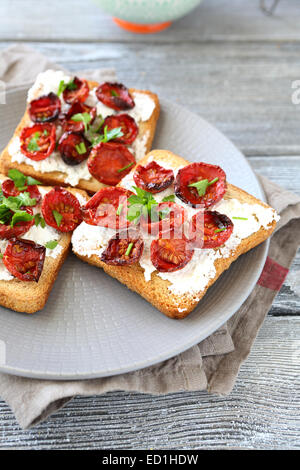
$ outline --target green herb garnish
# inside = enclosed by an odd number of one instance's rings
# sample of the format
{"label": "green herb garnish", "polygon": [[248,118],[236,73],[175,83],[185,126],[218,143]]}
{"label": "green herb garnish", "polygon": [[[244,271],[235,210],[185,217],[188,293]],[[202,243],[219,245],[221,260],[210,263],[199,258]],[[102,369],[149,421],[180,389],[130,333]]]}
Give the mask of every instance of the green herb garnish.
{"label": "green herb garnish", "polygon": [[58,245],[58,241],[56,240],[50,240],[52,241],[48,241],[45,245],[45,247],[49,249],[53,249]]}
{"label": "green herb garnish", "polygon": [[92,139],[92,145],[93,147],[97,145],[102,142],[105,143],[109,141],[123,136],[124,135],[121,129],[121,127],[115,128],[108,131],[107,128],[107,126],[105,126],[104,129],[104,134],[102,135],[98,135]]}
{"label": "green herb garnish", "polygon": [[220,228],[222,229],[217,229],[213,232],[218,233],[226,230],[226,228]]}
{"label": "green herb garnish", "polygon": [[133,247],[133,243],[131,241],[131,244],[130,242],[126,251],[125,256],[129,256],[131,251]]}
{"label": "green herb garnish", "polygon": [[104,122],[104,120],[101,114],[96,117],[99,119],[99,122],[96,129],[95,128],[93,132],[95,133],[99,133],[99,132]]}
{"label": "green herb garnish", "polygon": [[158,204],[152,194],[140,188],[132,186],[136,193],[135,195],[131,195],[128,199],[129,204],[128,208],[127,217],[128,220],[133,222],[136,224],[138,223],[142,214],[146,219],[148,216],[153,217],[152,208]]}
{"label": "green herb garnish", "polygon": [[18,170],[16,169],[11,169],[8,171],[8,175],[10,179],[14,181],[15,186],[19,189],[23,188],[26,189],[26,176]]}
{"label": "green herb garnish", "polygon": [[62,94],[66,87],[66,85],[64,81],[65,80],[61,80],[59,84],[57,95],[58,97]]}
{"label": "green herb garnish", "polygon": [[37,185],[43,184],[42,183],[35,179],[29,176],[27,177],[17,169],[10,169],[8,173],[9,178],[14,182],[14,184],[19,191],[22,191],[28,188],[26,186]]}
{"label": "green herb garnish", "polygon": [[241,220],[248,220],[248,218],[240,217],[232,217],[232,219]]}
{"label": "green herb garnish", "polygon": [[161,220],[167,217],[170,213],[170,208],[167,207],[159,211],[159,217]]}
{"label": "green herb garnish", "polygon": [[77,87],[74,81],[74,77],[70,82],[66,83],[62,80],[60,81],[58,89],[57,96],[59,96],[66,90],[64,89],[73,90],[77,89]]}
{"label": "green herb garnish", "polygon": [[168,201],[174,202],[175,200],[175,196],[176,195],[172,194],[168,196],[167,196],[162,199],[162,202],[170,202]]}
{"label": "green herb garnish", "polygon": [[42,228],[45,228],[46,224],[45,220],[44,219],[41,215],[42,214],[38,213],[34,215],[35,222],[35,226],[41,225]]}
{"label": "green herb garnish", "polygon": [[87,150],[84,142],[82,141],[81,143],[76,145],[75,147],[78,153],[79,154],[81,155],[87,152]]}
{"label": "green herb garnish", "polygon": [[119,95],[116,91],[112,89],[113,90],[110,90],[111,95],[115,97],[119,97]]}
{"label": "green herb garnish", "polygon": [[88,128],[88,124],[89,124],[92,118],[90,114],[86,112],[82,113],[80,113],[74,114],[71,118],[72,121],[79,122],[83,122],[84,124],[85,132],[87,132]]}
{"label": "green herb garnish", "polygon": [[63,216],[58,211],[54,210],[53,209],[52,213],[58,227],[60,226]]}
{"label": "green herb garnish", "polygon": [[25,211],[16,211],[12,217],[10,225],[11,225],[12,228],[17,222],[24,221],[29,221],[33,220],[33,216],[27,212]]}
{"label": "green herb garnish", "polygon": [[197,189],[199,197],[200,196],[204,196],[206,192],[208,186],[212,185],[213,184],[218,181],[219,177],[215,178],[211,181],[210,180],[210,183],[208,179],[204,179],[188,185],[188,187],[194,187]]}
{"label": "green herb garnish", "polygon": [[35,132],[33,136],[30,140],[27,146],[27,150],[30,152],[35,152],[40,150],[40,148],[38,144],[38,141],[41,135],[41,133],[39,132]]}
{"label": "green herb garnish", "polygon": [[117,170],[118,173],[120,173],[129,168],[133,165],[134,165],[134,162],[132,162],[122,168]]}
{"label": "green herb garnish", "polygon": [[3,197],[1,202],[1,206],[4,206],[9,209],[15,212],[19,210],[21,206],[33,206],[37,203],[35,198],[31,198],[29,192],[22,192],[17,196],[11,196],[7,197],[7,198]]}
{"label": "green herb garnish", "polygon": [[[26,191],[25,192],[21,192],[16,198],[18,198],[18,201],[20,201],[20,206],[32,206],[36,205],[36,199],[30,197],[30,193]],[[10,198],[11,197],[7,198],[10,199]]]}
{"label": "green herb garnish", "polygon": [[12,227],[19,221],[28,221],[33,220],[33,216],[21,208],[25,206],[32,206],[36,204],[36,199],[30,197],[30,194],[27,192],[21,192],[18,196],[14,196],[4,197],[1,191],[0,198],[0,224],[6,224],[10,223]]}
{"label": "green herb garnish", "polygon": [[116,215],[120,216],[121,213],[123,208],[123,204],[121,203],[118,207],[117,212],[116,210]]}
{"label": "green herb garnish", "polygon": [[43,183],[30,176],[28,176],[26,181],[28,186],[33,185],[40,185]]}

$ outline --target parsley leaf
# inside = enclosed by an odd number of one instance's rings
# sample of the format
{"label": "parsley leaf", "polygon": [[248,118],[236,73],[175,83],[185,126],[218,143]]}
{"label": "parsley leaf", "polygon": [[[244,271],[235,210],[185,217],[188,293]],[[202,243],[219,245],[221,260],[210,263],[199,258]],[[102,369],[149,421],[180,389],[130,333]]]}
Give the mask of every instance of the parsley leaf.
{"label": "parsley leaf", "polygon": [[170,202],[168,201],[174,202],[175,200],[175,196],[176,195],[172,194],[168,196],[167,196],[162,199],[162,202]]}
{"label": "parsley leaf", "polygon": [[117,170],[118,173],[120,173],[129,168],[133,165],[134,165],[134,162],[132,162],[122,168]]}
{"label": "parsley leaf", "polygon": [[118,97],[119,97],[119,94],[114,90],[112,89],[110,90],[111,96]]}
{"label": "parsley leaf", "polygon": [[22,206],[33,206],[37,203],[35,198],[31,198],[29,192],[22,192],[17,196],[10,196],[6,198],[4,197],[2,201],[2,205],[13,211],[17,211]]}
{"label": "parsley leaf", "polygon": [[81,141],[79,145],[78,143],[75,147],[79,155],[81,155],[87,152],[87,150],[84,142],[82,140],[82,143]]}
{"label": "parsley leaf", "polygon": [[40,148],[38,144],[38,140],[39,140],[41,133],[39,132],[35,132],[33,136],[30,140],[27,146],[27,150],[30,152],[35,152],[40,150]]}
{"label": "parsley leaf", "polygon": [[9,178],[12,180],[17,188],[22,188],[26,187],[26,176],[18,170],[16,169],[10,169],[8,173]]}
{"label": "parsley leaf", "polygon": [[73,90],[77,89],[77,87],[74,81],[74,78],[67,83],[64,82],[64,80],[61,80],[59,84],[57,95],[58,97],[66,90],[64,89]]}
{"label": "parsley leaf", "polygon": [[121,213],[123,208],[123,204],[121,202],[121,205],[120,203],[116,212],[116,215],[120,216]]}
{"label": "parsley leaf", "polygon": [[53,249],[58,245],[58,241],[56,240],[50,240],[52,241],[48,241],[45,245],[45,247],[49,249]]}
{"label": "parsley leaf", "polygon": [[54,210],[53,209],[52,213],[58,227],[60,226],[63,216],[58,211]]}
{"label": "parsley leaf", "polygon": [[130,243],[129,243],[128,247],[125,253],[125,256],[129,256],[131,251],[133,247],[133,242],[132,242]]}
{"label": "parsley leaf", "polygon": [[166,218],[170,213],[170,208],[168,207],[165,208],[159,211],[159,218],[162,219]]}
{"label": "parsley leaf", "polygon": [[33,220],[34,216],[25,211],[19,210],[21,211],[16,211],[12,217],[10,225],[11,225],[12,228],[17,222],[24,221],[29,221]]}
{"label": "parsley leaf", "polygon": [[79,122],[83,122],[84,124],[85,129],[86,133],[88,129],[88,124],[89,124],[92,118],[90,114],[86,112],[82,113],[80,113],[74,114],[71,118],[72,121]]}
{"label": "parsley leaf", "polygon": [[44,218],[40,215],[42,214],[38,213],[34,216],[35,222],[35,226],[41,225],[42,228],[45,228],[46,224]]}
{"label": "parsley leaf", "polygon": [[154,217],[155,212],[152,208],[158,205],[157,201],[155,199],[152,194],[140,188],[133,186],[133,187],[137,195],[131,195],[128,199],[129,204],[128,208],[127,217],[128,220],[133,222],[136,224],[138,223],[142,214],[146,218],[149,216]]}
{"label": "parsley leaf", "polygon": [[42,184],[42,183],[35,179],[29,176],[27,177],[17,169],[10,169],[8,173],[9,178],[14,182],[14,184],[19,191],[23,191],[23,190],[27,189],[27,186],[36,185]]}
{"label": "parsley leaf", "polygon": [[210,180],[210,183],[208,179],[205,179],[189,184],[188,187],[194,187],[197,189],[199,197],[200,196],[204,196],[206,192],[208,186],[209,186],[218,181],[219,177],[215,178],[211,181]]}
{"label": "parsley leaf", "polygon": [[32,185],[40,185],[43,183],[30,176],[28,176],[27,179],[27,185],[31,186]]}
{"label": "parsley leaf", "polygon": [[106,143],[107,142],[114,139],[121,137],[124,135],[120,127],[115,128],[108,131],[107,126],[105,126],[104,129],[104,134],[102,135],[98,135],[92,139],[92,145],[93,147],[97,145],[102,142]]}
{"label": "parsley leaf", "polygon": [[66,87],[66,85],[64,81],[65,80],[61,80],[59,84],[57,95],[58,97],[62,94]]}
{"label": "parsley leaf", "polygon": [[20,202],[20,205],[25,206],[34,206],[36,203],[36,199],[30,197],[30,193],[26,191],[25,192],[21,192],[17,197]]}
{"label": "parsley leaf", "polygon": [[32,206],[36,204],[36,199],[30,198],[30,194],[27,192],[23,192],[16,196],[10,196],[6,198],[1,195],[0,202],[0,224],[6,224],[11,223],[11,226],[20,221],[26,221],[33,220],[33,216],[24,210],[21,209],[21,207],[26,206]]}
{"label": "parsley leaf", "polygon": [[100,130],[104,122],[104,119],[100,113],[97,117],[97,119],[96,123],[97,127],[94,129],[94,133],[99,133]]}

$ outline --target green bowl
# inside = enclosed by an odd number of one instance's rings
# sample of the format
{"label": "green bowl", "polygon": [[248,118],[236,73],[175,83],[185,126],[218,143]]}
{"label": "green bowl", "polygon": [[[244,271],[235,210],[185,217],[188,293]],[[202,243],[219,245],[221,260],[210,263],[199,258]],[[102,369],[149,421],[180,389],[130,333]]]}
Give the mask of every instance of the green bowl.
{"label": "green bowl", "polygon": [[131,31],[144,33],[157,31],[169,26],[171,22],[187,14],[198,5],[200,4],[202,0],[95,0],[96,3],[106,12],[112,15],[118,25]]}

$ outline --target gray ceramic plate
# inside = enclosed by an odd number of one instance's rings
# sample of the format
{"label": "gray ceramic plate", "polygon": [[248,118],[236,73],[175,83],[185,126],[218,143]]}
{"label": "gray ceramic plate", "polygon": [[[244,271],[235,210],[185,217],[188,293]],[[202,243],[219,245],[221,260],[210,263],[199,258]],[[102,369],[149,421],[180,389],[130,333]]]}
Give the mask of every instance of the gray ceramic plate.
{"label": "gray ceramic plate", "polygon": [[[176,355],[207,337],[233,315],[252,290],[261,272],[265,259],[268,246],[266,242],[240,258],[231,267],[208,292],[193,313],[184,320],[178,321],[167,318],[139,296],[126,288],[100,270],[80,261],[73,255],[69,256],[58,277],[44,310],[31,316],[17,313],[0,307],[0,344],[6,344],[6,361],[0,369],[8,373],[30,377],[50,379],[80,379],[113,375],[146,367]],[[172,103],[162,100],[162,111],[153,148],[168,149],[192,161],[204,161],[220,165],[226,171],[229,181],[260,198],[264,197],[256,177],[242,154],[218,131],[199,117]],[[7,105],[0,105],[1,126],[0,131],[0,149],[6,145],[24,111],[26,93],[23,88],[7,93]]]}

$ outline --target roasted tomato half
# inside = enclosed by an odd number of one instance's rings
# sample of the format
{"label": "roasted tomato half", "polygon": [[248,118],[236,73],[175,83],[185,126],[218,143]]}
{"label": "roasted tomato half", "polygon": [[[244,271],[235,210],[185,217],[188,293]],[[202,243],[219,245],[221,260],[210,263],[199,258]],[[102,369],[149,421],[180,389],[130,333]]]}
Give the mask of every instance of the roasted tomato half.
{"label": "roasted tomato half", "polygon": [[189,230],[189,237],[194,247],[206,249],[207,248],[215,248],[224,244],[228,240],[232,233],[234,225],[229,217],[216,211],[203,211],[205,212],[200,212],[194,215],[191,220]]}
{"label": "roasted tomato half", "polygon": [[200,162],[188,165],[178,171],[175,183],[175,193],[182,201],[195,207],[196,206],[202,204],[206,208],[218,202],[224,195],[226,191],[226,173],[218,166]]}
{"label": "roasted tomato half", "polygon": [[103,130],[106,125],[108,130],[110,130],[121,127],[121,130],[124,136],[114,139],[114,142],[123,144],[127,145],[131,145],[137,137],[138,133],[138,127],[135,121],[132,117],[127,114],[120,114],[118,115],[112,115],[106,117],[103,124],[102,128]]}
{"label": "roasted tomato half", "polygon": [[150,250],[151,256],[151,260],[155,268],[160,272],[172,272],[177,271],[183,268],[191,259],[193,255],[194,251],[191,246],[190,242],[183,236],[182,238],[162,238],[164,234],[161,234],[159,238],[152,241]]}
{"label": "roasted tomato half", "polygon": [[105,82],[98,87],[96,91],[96,95],[99,101],[100,101],[107,106],[117,111],[126,110],[132,109],[135,105],[134,101],[127,88],[123,84],[115,83]]}
{"label": "roasted tomato half", "polygon": [[82,209],[83,213],[83,219],[87,224],[119,229],[127,227],[129,223],[127,219],[128,201],[129,196],[133,194],[132,192],[120,187],[115,188],[113,187],[100,189],[88,202]]}
{"label": "roasted tomato half", "polygon": [[112,265],[131,265],[137,263],[141,257],[143,252],[144,244],[143,240],[138,233],[129,235],[127,231],[123,232],[119,232],[110,240],[106,249],[101,256],[101,261],[107,264]]}
{"label": "roasted tomato half", "polygon": [[63,98],[66,103],[71,104],[78,102],[83,103],[87,98],[89,94],[89,89],[88,82],[85,80],[77,78],[79,77],[74,77],[73,81],[67,87],[64,91],[63,94]]}
{"label": "roasted tomato half", "polygon": [[96,178],[101,183],[114,186],[118,184],[123,177],[130,171],[135,162],[135,158],[131,152],[127,149],[125,145],[108,142],[104,143],[102,142],[94,147],[91,151],[88,161],[88,168],[92,176]]}
{"label": "roasted tomato half", "polygon": [[12,275],[22,281],[33,281],[38,282],[42,272],[45,258],[46,248],[43,246],[29,240],[13,238],[8,243],[3,256],[3,262],[5,266]]}
{"label": "roasted tomato half", "polygon": [[6,197],[10,197],[10,196],[14,197],[18,196],[21,192],[28,192],[30,196],[30,198],[35,199],[36,199],[36,203],[37,205],[40,201],[42,197],[37,185],[28,185],[25,189],[19,190],[11,179],[6,179],[8,180],[3,181],[1,186],[2,186],[3,195]]}
{"label": "roasted tomato half", "polygon": [[28,110],[29,116],[32,121],[38,123],[49,122],[53,121],[57,119],[61,110],[61,102],[57,95],[51,92],[48,95],[42,96],[30,102]]}
{"label": "roasted tomato half", "polygon": [[82,221],[81,208],[79,201],[75,196],[65,189],[60,187],[55,187],[44,196],[42,207],[42,213],[46,223],[61,232],[69,232],[74,230]]}
{"label": "roasted tomato half", "polygon": [[[13,227],[9,224],[11,224],[11,220],[13,216],[13,212],[11,212],[10,217],[11,215],[9,222],[6,223],[8,224],[0,224],[0,239],[8,239],[21,236],[28,232],[31,227],[32,227],[34,223],[34,219],[32,216],[32,220],[26,221],[20,221],[16,223]],[[20,210],[26,211],[29,215],[33,216],[33,212],[31,208],[27,207],[21,207]]]}
{"label": "roasted tomato half", "polygon": [[181,206],[173,202],[163,202],[153,206],[152,205],[151,216],[149,215],[147,220],[143,217],[141,217],[141,228],[146,231],[153,236],[157,236],[160,232],[165,234],[174,232],[174,229],[176,229],[176,237],[179,232],[179,228],[183,230],[183,224],[187,219],[187,215],[185,209]]}
{"label": "roasted tomato half", "polygon": [[30,127],[25,127],[22,131],[20,137],[21,146],[20,147],[21,152],[27,157],[35,161],[43,160],[49,156],[55,149],[56,137],[56,129],[54,125],[49,123],[50,124],[36,124]]}
{"label": "roasted tomato half", "polygon": [[153,161],[144,166],[138,165],[134,173],[134,180],[138,187],[149,192],[153,193],[158,193],[162,191],[168,187],[173,183],[174,179],[174,175],[173,171],[164,168],[155,162]]}
{"label": "roasted tomato half", "polygon": [[75,121],[71,118],[77,114],[81,114],[88,113],[91,118],[88,124],[92,124],[96,117],[97,111],[95,107],[91,107],[85,104],[79,102],[75,102],[70,108],[67,113],[60,113],[59,120],[62,127],[63,132],[70,132],[83,133],[85,130],[85,126],[83,121]]}
{"label": "roasted tomato half", "polygon": [[83,135],[79,133],[69,132],[65,132],[61,137],[59,141],[58,150],[60,153],[62,158],[65,163],[72,166],[77,165],[87,159],[90,153],[90,144],[87,140]]}

